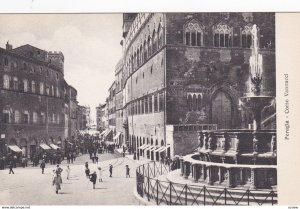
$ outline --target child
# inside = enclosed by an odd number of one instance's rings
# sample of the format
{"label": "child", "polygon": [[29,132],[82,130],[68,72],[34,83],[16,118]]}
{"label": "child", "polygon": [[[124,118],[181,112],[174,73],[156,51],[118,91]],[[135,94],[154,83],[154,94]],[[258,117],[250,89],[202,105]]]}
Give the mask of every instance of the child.
{"label": "child", "polygon": [[126,165],[126,178],[129,177],[130,179],[130,169],[128,165]]}

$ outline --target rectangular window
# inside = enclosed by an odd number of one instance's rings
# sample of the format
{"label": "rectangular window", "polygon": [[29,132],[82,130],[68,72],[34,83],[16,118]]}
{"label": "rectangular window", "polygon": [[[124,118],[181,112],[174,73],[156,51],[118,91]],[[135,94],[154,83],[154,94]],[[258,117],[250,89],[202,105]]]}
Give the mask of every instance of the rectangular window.
{"label": "rectangular window", "polygon": [[252,39],[251,35],[247,35],[247,48],[251,48],[252,43]]}
{"label": "rectangular window", "polygon": [[10,117],[9,113],[5,112],[3,114],[3,123],[7,124],[10,123]]}
{"label": "rectangular window", "polygon": [[141,114],[144,114],[144,99],[141,99]]}
{"label": "rectangular window", "polygon": [[164,94],[162,93],[158,94],[160,95],[159,100],[159,111],[164,111]]}
{"label": "rectangular window", "polygon": [[247,44],[246,40],[247,42],[246,37],[246,36],[244,33],[242,36],[242,48],[246,48]]}
{"label": "rectangular window", "polygon": [[23,123],[27,123],[28,125],[29,121],[29,114],[28,113],[24,113],[23,116]]}
{"label": "rectangular window", "polygon": [[40,86],[40,94],[43,94],[44,92],[44,85],[41,81]]}
{"label": "rectangular window", "polygon": [[201,37],[202,34],[198,32],[197,35],[197,46],[202,46],[202,40],[201,42],[202,39],[202,35]]}
{"label": "rectangular window", "polygon": [[220,47],[224,47],[224,42],[225,44],[224,39],[224,34],[220,34]]}
{"label": "rectangular window", "polygon": [[229,47],[229,41],[230,43],[229,38],[229,34],[225,34],[225,47]]}
{"label": "rectangular window", "polygon": [[45,113],[43,112],[41,112],[41,120],[44,125],[45,122]]}
{"label": "rectangular window", "polygon": [[149,96],[149,113],[152,113],[152,106],[153,108],[152,104],[153,106],[152,100],[152,96],[153,95]]}
{"label": "rectangular window", "polygon": [[158,95],[154,95],[154,112],[157,112],[158,110]]}
{"label": "rectangular window", "polygon": [[190,45],[190,32],[186,32],[185,34],[185,38],[187,39],[185,39],[186,45]]}
{"label": "rectangular window", "polygon": [[148,112],[148,97],[146,97],[144,98],[145,102],[144,101],[145,104],[145,114],[149,113]]}
{"label": "rectangular window", "polygon": [[37,113],[35,112],[33,112],[33,123],[37,123],[38,118],[37,117]]}
{"label": "rectangular window", "polygon": [[220,46],[219,43],[219,34],[218,33],[214,35],[214,45],[215,47],[219,47]]}
{"label": "rectangular window", "polygon": [[15,123],[19,123],[20,121],[20,115],[19,111],[15,111]]}
{"label": "rectangular window", "polygon": [[191,44],[192,46],[196,46],[196,33],[194,32],[192,33],[191,34]]}

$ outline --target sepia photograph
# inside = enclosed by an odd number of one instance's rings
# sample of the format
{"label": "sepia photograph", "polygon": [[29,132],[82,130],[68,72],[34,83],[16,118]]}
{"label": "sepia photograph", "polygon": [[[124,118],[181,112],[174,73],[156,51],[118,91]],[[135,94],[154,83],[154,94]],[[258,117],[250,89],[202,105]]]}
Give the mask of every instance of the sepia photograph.
{"label": "sepia photograph", "polygon": [[264,12],[128,13],[59,14],[0,14],[0,180],[0,205],[143,205],[184,205],[188,206],[207,205],[265,206],[278,205],[277,180],[281,178],[277,174],[276,54],[275,12]]}

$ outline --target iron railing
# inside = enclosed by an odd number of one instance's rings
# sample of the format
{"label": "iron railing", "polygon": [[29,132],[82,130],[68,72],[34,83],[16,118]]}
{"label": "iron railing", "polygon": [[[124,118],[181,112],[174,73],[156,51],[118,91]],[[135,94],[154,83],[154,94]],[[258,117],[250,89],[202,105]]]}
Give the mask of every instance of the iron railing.
{"label": "iron railing", "polygon": [[236,189],[223,187],[205,186],[207,185],[200,186],[196,185],[175,183],[162,179],[161,175],[168,173],[170,170],[170,165],[168,165],[156,162],[152,162],[139,166],[136,171],[137,191],[139,196],[157,205],[165,204],[168,205],[273,205],[277,204],[277,192],[272,190],[260,190],[240,189]]}

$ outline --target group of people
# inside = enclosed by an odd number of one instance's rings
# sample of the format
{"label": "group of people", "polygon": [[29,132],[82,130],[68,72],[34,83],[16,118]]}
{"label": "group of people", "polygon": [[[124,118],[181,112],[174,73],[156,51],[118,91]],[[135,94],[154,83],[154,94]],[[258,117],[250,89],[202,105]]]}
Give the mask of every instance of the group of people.
{"label": "group of people", "polygon": [[[93,184],[93,189],[95,189],[95,187],[97,180],[97,174],[95,170],[91,175],[90,172],[89,166],[87,161],[85,164],[85,172],[86,176]],[[98,176],[99,182],[103,182],[102,177],[102,171],[101,167],[98,167]],[[111,169],[111,176],[112,174],[112,167]]]}

